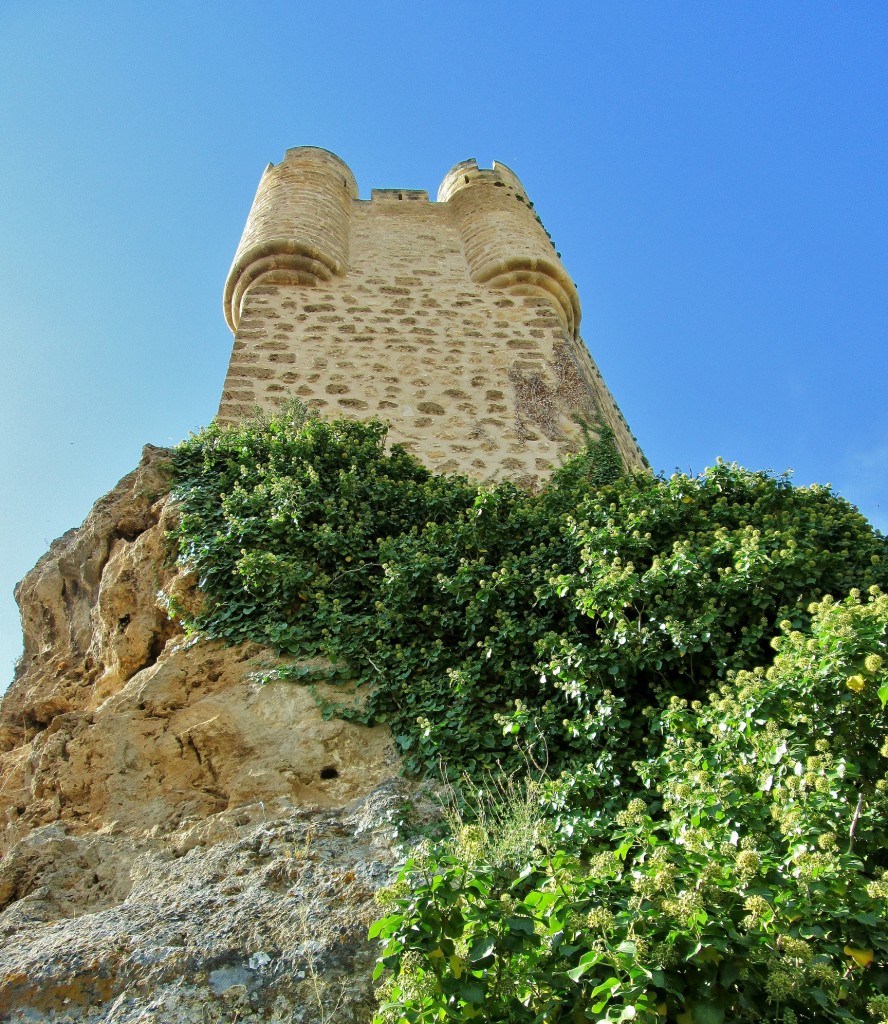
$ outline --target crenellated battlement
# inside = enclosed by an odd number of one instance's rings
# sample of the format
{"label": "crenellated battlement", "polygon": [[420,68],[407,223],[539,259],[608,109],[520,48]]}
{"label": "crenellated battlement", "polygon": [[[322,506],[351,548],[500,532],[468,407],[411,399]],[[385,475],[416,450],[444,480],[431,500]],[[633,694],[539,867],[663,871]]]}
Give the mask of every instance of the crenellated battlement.
{"label": "crenellated battlement", "polygon": [[223,309],[236,338],[219,412],[222,421],[237,420],[292,395],[330,415],[378,416],[391,422],[392,436],[433,466],[483,477],[505,476],[533,483],[601,424],[611,427],[626,465],[640,468],[644,459],[579,336],[580,310],[578,294],[516,173],[501,163],[480,169],[474,159],[459,163],[445,175],[434,203],[423,189],[373,189],[370,200],[361,200],[350,168],[333,153],[313,147],[298,147],[263,173],[225,288]]}

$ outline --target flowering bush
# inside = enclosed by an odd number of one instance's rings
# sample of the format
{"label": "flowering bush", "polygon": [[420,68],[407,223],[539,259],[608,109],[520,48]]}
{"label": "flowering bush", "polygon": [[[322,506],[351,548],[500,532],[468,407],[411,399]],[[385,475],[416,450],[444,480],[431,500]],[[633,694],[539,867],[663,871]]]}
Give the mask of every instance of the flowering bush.
{"label": "flowering bush", "polygon": [[[888,597],[875,589],[869,600],[824,601],[812,608],[812,629],[804,635],[787,625],[770,668],[738,672],[706,704],[674,698],[663,712],[650,716],[657,752],[636,767],[644,785],[609,820],[600,816],[578,829],[584,811],[560,804],[560,827],[553,832],[524,826],[518,836],[537,835],[535,847],[512,843],[514,856],[469,825],[446,843],[414,853],[382,900],[387,912],[371,931],[384,940],[379,972],[385,976],[379,1022],[459,1021],[673,1021],[684,1024],[748,1021],[887,1021],[888,901],[888,716],[883,708],[888,698]],[[569,774],[537,789],[541,820],[575,780]],[[495,836],[510,834],[499,821]]]}

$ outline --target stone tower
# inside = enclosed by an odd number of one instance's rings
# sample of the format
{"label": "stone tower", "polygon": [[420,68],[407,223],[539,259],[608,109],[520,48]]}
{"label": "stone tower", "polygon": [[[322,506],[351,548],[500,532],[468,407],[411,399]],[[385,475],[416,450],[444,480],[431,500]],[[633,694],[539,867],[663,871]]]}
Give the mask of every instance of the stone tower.
{"label": "stone tower", "polygon": [[531,484],[603,424],[610,427],[627,468],[642,468],[645,459],[579,335],[580,307],[577,292],[517,176],[501,163],[482,170],[473,159],[456,165],[444,178],[434,203],[423,190],[373,190],[370,201],[359,199],[355,176],[341,159],[324,149],[299,146],[263,173],[224,291],[224,314],[236,337],[218,414],[221,422],[235,422],[293,395],[328,416],[379,417],[391,423],[391,436],[435,469]]}

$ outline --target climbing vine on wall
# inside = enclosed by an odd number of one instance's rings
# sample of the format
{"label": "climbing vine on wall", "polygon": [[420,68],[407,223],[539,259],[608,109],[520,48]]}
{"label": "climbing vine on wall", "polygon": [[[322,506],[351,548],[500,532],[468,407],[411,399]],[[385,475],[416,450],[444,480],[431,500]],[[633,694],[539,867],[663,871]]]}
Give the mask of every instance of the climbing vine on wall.
{"label": "climbing vine on wall", "polygon": [[[530,493],[507,482],[486,485],[429,472],[397,445],[387,446],[384,424],[310,418],[297,406],[270,420],[228,428],[212,427],[181,445],[175,456],[182,515],[175,535],[180,561],[198,574],[205,603],[187,627],[229,642],[257,641],[298,659],[325,656],[362,696],[361,707],[351,707],[344,689],[341,714],[392,725],[410,770],[434,769],[441,758],[461,770],[516,763],[513,734],[504,735],[500,720],[521,704],[521,740],[543,734],[553,766],[587,756],[589,740],[582,725],[588,704],[607,688],[628,702],[624,728],[640,741],[645,726],[637,710],[675,695],[700,698],[731,671],[761,664],[781,619],[802,627],[809,621],[808,604],[822,595],[888,582],[886,543],[851,506],[822,487],[794,488],[788,479],[720,464],[698,477],[623,476],[607,433],[565,464],[541,493]],[[626,737],[613,734],[615,752],[625,748]]]}
{"label": "climbing vine on wall", "polygon": [[[674,753],[670,737],[685,736],[701,763],[715,719],[706,717],[707,697],[721,693],[723,701],[744,675],[768,664],[772,636],[817,629],[823,596],[888,585],[887,545],[851,505],[821,487],[797,488],[787,479],[722,463],[697,476],[624,476],[606,430],[537,493],[430,473],[387,437],[383,424],[309,419],[295,406],[275,418],[230,429],[213,426],[176,451],[179,560],[198,575],[204,600],[185,626],[229,643],[251,640],[276,647],[289,660],[277,676],[309,682],[320,671],[340,681],[341,698],[324,711],[366,722],[389,722],[408,769],[466,778],[469,791],[492,773],[509,779],[529,766],[546,767],[537,803],[547,824],[520,863],[509,857],[495,886],[506,902],[523,906],[503,933],[502,918],[473,917],[464,890],[494,885],[471,875],[485,868],[482,841],[475,864],[462,851],[454,884],[453,948],[406,941],[403,921],[422,937],[443,912],[435,899],[417,900],[425,878],[446,877],[452,852],[431,853],[433,867],[407,868],[406,892],[381,929],[396,982],[387,1020],[487,1020],[630,1019],[632,1014],[710,1024],[733,1010],[727,993],[743,979],[705,967],[699,938],[678,943],[670,930],[644,935],[619,909],[639,900],[632,881],[655,863],[655,847],[667,850],[670,897],[691,906],[703,868],[695,859],[735,857],[718,829],[677,858],[684,828],[697,829],[709,811],[671,812],[667,773],[692,771]],[[518,1004],[494,1002],[518,967],[512,957],[559,956],[547,962],[568,987],[525,992]],[[597,906],[619,920],[599,927],[601,949],[566,939],[564,913],[590,915]],[[743,965],[755,949],[739,934],[735,908],[760,892],[739,888],[715,928]],[[651,942],[674,946],[678,963],[654,968],[638,951]],[[607,855],[612,887],[583,882],[591,857]],[[797,1014],[799,1000],[780,1002],[770,966],[760,977],[768,998]],[[754,756],[740,746],[724,748],[719,772]],[[786,844],[768,855],[792,874],[796,855]],[[851,982],[840,980],[822,989],[833,1010]],[[882,884],[874,872],[880,860],[862,861],[860,885]],[[552,886],[578,894],[548,914]],[[725,815],[714,781],[700,796]],[[849,948],[870,938],[844,923]],[[727,953],[712,943],[706,956],[720,964]],[[749,826],[762,856],[762,822]]]}

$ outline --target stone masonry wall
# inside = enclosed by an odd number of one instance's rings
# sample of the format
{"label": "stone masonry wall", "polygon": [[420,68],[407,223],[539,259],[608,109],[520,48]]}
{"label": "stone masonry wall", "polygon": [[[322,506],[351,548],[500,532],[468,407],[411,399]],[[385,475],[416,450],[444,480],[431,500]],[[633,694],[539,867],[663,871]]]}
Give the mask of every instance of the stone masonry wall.
{"label": "stone masonry wall", "polygon": [[[353,179],[345,165],[323,150],[291,149],[283,163],[265,173],[226,288],[226,312],[237,333],[218,417],[232,423],[293,396],[328,416],[378,417],[391,422],[391,436],[436,469],[534,484],[583,440],[583,430],[604,423],[612,428],[627,467],[642,468],[644,459],[578,333],[579,304],[574,289],[514,175],[505,168],[479,171],[473,161],[457,166],[444,181],[449,198],[432,204],[424,191],[375,190],[370,201],[354,200]],[[294,194],[307,183],[324,201],[316,203]],[[336,271],[337,258],[347,250],[343,235],[346,209],[348,266]],[[313,278],[306,270],[311,259],[324,266]],[[268,211],[276,201],[282,210],[277,223]],[[329,240],[318,225],[327,216]],[[522,229],[527,243],[517,244]]]}

